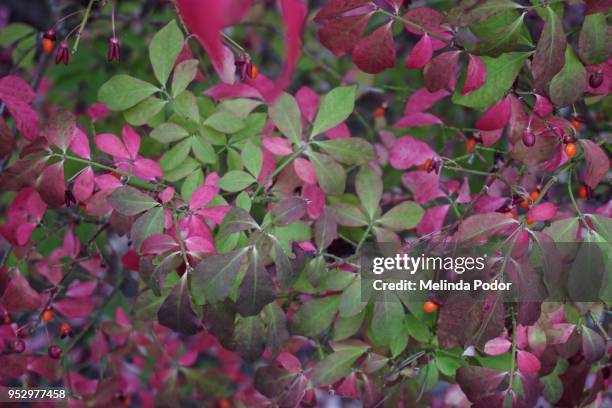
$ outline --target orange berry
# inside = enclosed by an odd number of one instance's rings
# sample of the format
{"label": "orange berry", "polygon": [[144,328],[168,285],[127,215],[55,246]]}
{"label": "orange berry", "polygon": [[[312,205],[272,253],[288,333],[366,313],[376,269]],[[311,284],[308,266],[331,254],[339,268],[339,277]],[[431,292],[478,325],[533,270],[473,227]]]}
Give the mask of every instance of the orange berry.
{"label": "orange berry", "polygon": [[476,140],[473,138],[469,138],[466,144],[466,153],[472,153],[476,144]]}
{"label": "orange berry", "polygon": [[432,160],[433,159],[427,159],[420,167],[419,169],[423,171],[428,171],[429,167],[431,166]]}
{"label": "orange berry", "polygon": [[48,309],[47,309],[43,312],[42,316],[42,320],[46,322],[47,322],[53,318],[54,316],[54,312]]}
{"label": "orange berry", "polygon": [[583,184],[581,184],[578,189],[578,196],[583,199],[589,198],[588,197],[588,192],[587,187]]}
{"label": "orange berry", "polygon": [[53,51],[55,47],[55,41],[51,40],[53,39],[43,38],[42,43],[42,48],[44,53],[47,54],[51,54]]}
{"label": "orange berry", "polygon": [[533,190],[530,194],[529,196],[532,201],[536,201],[538,198],[540,194],[541,193],[537,190]]}
{"label": "orange berry", "polygon": [[259,70],[257,66],[254,64],[253,63],[251,67],[251,71],[250,75],[251,79],[256,79],[259,74]]}
{"label": "orange berry", "polygon": [[231,406],[231,405],[228,399],[217,400],[217,407],[220,408],[230,408]]}
{"label": "orange berry", "polygon": [[510,211],[505,212],[502,214],[510,218],[515,219],[516,217],[514,213],[510,210]]}
{"label": "orange berry", "polygon": [[529,225],[531,225],[535,223],[535,220],[531,219],[532,218],[527,218],[526,223]]}
{"label": "orange berry", "polygon": [[426,301],[423,305],[423,310],[427,313],[433,313],[437,311],[438,310],[438,306],[435,302],[431,301]]}
{"label": "orange berry", "polygon": [[520,207],[524,209],[528,209],[529,207],[529,201],[527,199],[523,199],[525,200],[522,200],[519,204]]}
{"label": "orange berry", "polygon": [[385,108],[381,106],[377,108],[376,108],[374,112],[374,116],[377,118],[383,117],[385,112]]}
{"label": "orange berry", "polygon": [[576,119],[572,119],[570,123],[571,123],[571,125],[575,130],[579,130],[581,123]]}
{"label": "orange berry", "polygon": [[565,145],[564,150],[566,154],[569,158],[571,158],[576,154],[577,150],[576,145],[573,143],[569,143]]}

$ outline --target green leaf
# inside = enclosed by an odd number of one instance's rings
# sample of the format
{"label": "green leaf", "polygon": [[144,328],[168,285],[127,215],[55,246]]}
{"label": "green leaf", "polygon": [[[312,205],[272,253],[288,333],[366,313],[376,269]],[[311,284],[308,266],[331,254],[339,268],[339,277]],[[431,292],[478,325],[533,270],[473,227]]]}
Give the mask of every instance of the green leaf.
{"label": "green leaf", "polygon": [[301,142],[302,130],[301,115],[299,107],[294,97],[287,93],[283,93],[269,109],[269,116],[281,133],[287,137],[292,142],[297,145]]}
{"label": "green leaf", "polygon": [[519,14],[516,12],[505,12],[474,24],[469,28],[478,38],[474,48],[469,51],[478,55],[497,56],[503,52],[518,51],[522,51],[533,46],[533,43],[524,21],[525,14]]}
{"label": "green leaf", "polygon": [[377,220],[378,223],[391,230],[396,232],[413,228],[420,222],[424,215],[424,211],[422,207],[416,203],[411,201],[405,201],[394,207],[382,216],[384,217]]}
{"label": "green leaf", "polygon": [[363,310],[364,310],[368,303],[368,298],[362,300],[362,287],[361,278],[358,274],[352,283],[343,291],[339,305],[339,313],[341,317],[351,317],[359,314]]}
{"label": "green leaf", "polygon": [[367,345],[357,346],[345,347],[329,355],[315,366],[312,373],[312,381],[315,386],[330,385],[345,377],[350,373],[352,366],[363,353],[368,349]]}
{"label": "green leaf", "polygon": [[156,87],[149,83],[127,75],[116,75],[101,86],[98,93],[98,97],[99,101],[107,105],[108,108],[115,111],[121,111],[132,107],[155,93],[161,91]]}
{"label": "green leaf", "polygon": [[573,51],[572,47],[567,47],[565,53],[565,63],[562,70],[552,79],[549,89],[549,95],[553,103],[557,106],[567,106],[575,102],[582,97],[583,93],[587,86],[586,75],[586,70]]}
{"label": "green leaf", "polygon": [[541,10],[545,23],[532,60],[531,70],[533,77],[534,87],[538,90],[545,89],[553,78],[563,67],[565,60],[564,56],[567,44],[567,40],[561,19],[551,6],[547,6]]}
{"label": "green leaf", "polygon": [[332,338],[335,341],[346,339],[354,335],[358,332],[361,327],[365,317],[365,312],[362,312],[352,317],[344,318],[339,316],[334,323]]}
{"label": "green leaf", "polygon": [[224,218],[222,223],[221,223],[217,237],[222,238],[231,234],[252,229],[259,229],[259,226],[249,213],[243,209],[238,207],[235,207],[230,209]]}
{"label": "green leaf", "polygon": [[242,149],[241,154],[242,161],[245,167],[254,177],[258,176],[261,170],[263,162],[263,156],[260,148],[253,143],[249,138]]}
{"label": "green leaf", "polygon": [[355,182],[355,188],[362,205],[370,219],[373,220],[378,209],[383,190],[383,184],[380,176],[373,171],[371,167],[367,165],[363,165],[357,174]]}
{"label": "green leaf", "polygon": [[308,154],[311,162],[315,168],[318,182],[321,188],[326,194],[333,195],[339,195],[343,193],[345,189],[346,179],[346,173],[341,165],[337,163],[334,159],[327,155],[314,152],[309,152]]}
{"label": "green leaf", "polygon": [[149,55],[153,70],[156,77],[162,86],[164,87],[175,62],[183,47],[183,35],[174,19],[154,35],[149,46]]}
{"label": "green leaf", "polygon": [[306,336],[316,336],[328,328],[331,324],[337,312],[340,299],[339,295],[328,296],[328,297],[311,300],[303,305],[293,317],[293,333]]}
{"label": "green leaf", "polygon": [[439,377],[438,369],[434,360],[431,360],[426,366],[421,368],[418,375],[417,381],[423,391],[428,391],[432,388],[438,383]]}
{"label": "green leaf", "polygon": [[311,132],[311,137],[322,133],[338,125],[346,120],[353,111],[356,93],[356,86],[350,86],[348,87],[341,87],[335,88],[325,95],[322,99]]}
{"label": "green leaf", "polygon": [[186,177],[181,187],[181,195],[184,201],[187,202],[189,201],[192,195],[198,187],[202,186],[204,182],[204,178],[203,173],[201,169],[198,169]]}
{"label": "green leaf", "polygon": [[26,24],[20,23],[12,23],[3,27],[3,29],[0,33],[0,45],[7,48],[19,40],[25,38],[29,34],[34,33],[34,28]]}
{"label": "green leaf", "polygon": [[201,167],[199,162],[194,159],[188,156],[184,161],[175,168],[170,171],[164,173],[164,179],[170,182],[175,182],[184,178],[193,173],[197,168]]}
{"label": "green leaf", "polygon": [[174,112],[187,118],[195,123],[199,123],[200,119],[199,112],[196,99],[194,95],[189,91],[185,90],[178,95],[175,99],[172,105]]}
{"label": "green leaf", "polygon": [[476,22],[496,15],[501,13],[518,9],[522,7],[521,5],[509,0],[489,0],[485,1],[479,0],[463,0],[449,12],[448,17],[449,21],[454,25],[461,27],[468,26]]}
{"label": "green leaf", "polygon": [[177,141],[183,139],[190,134],[185,129],[178,125],[173,123],[162,123],[154,129],[150,134],[151,137],[161,143],[169,143]]}
{"label": "green leaf", "polygon": [[224,100],[219,104],[218,109],[220,111],[225,111],[229,113],[242,119],[246,119],[253,110],[261,104],[261,102],[257,100],[245,98],[237,98],[235,99],[228,99]]}
{"label": "green leaf", "polygon": [[579,39],[578,47],[579,53],[583,61],[588,64],[598,64],[608,60],[612,54],[612,48],[610,45],[612,41],[612,30],[609,26],[606,20],[606,16],[602,13],[596,13],[585,16]]}
{"label": "green leaf", "polygon": [[199,61],[195,59],[188,59],[190,60],[185,60],[179,63],[174,70],[173,78],[172,83],[172,97],[174,98],[187,88],[188,85],[195,79],[197,72]]}
{"label": "green leaf", "polygon": [[154,234],[163,232],[164,224],[164,220],[163,207],[159,206],[147,211],[134,222],[131,229],[131,237],[134,243],[136,250],[139,251],[142,243],[145,239]]}
{"label": "green leaf", "polygon": [[339,201],[332,204],[330,208],[335,218],[336,222],[340,225],[350,227],[359,227],[368,225],[368,220],[364,213],[358,206],[348,203]]}
{"label": "green leaf", "polygon": [[416,340],[420,342],[429,342],[431,335],[429,329],[426,324],[419,320],[413,315],[407,314],[404,318],[404,324],[410,336]]}
{"label": "green leaf", "polygon": [[204,125],[206,125],[220,132],[228,134],[234,133],[244,128],[244,121],[238,117],[226,111],[218,111],[210,116],[204,121]]}
{"label": "green leaf", "polygon": [[530,53],[524,53],[516,52],[503,54],[495,58],[484,56],[480,57],[486,66],[487,74],[487,79],[483,86],[473,91],[466,95],[461,95],[460,89],[463,89],[463,83],[465,79],[465,75],[459,80],[452,98],[453,103],[472,108],[479,109],[483,109],[491,105],[495,102],[501,99],[514,82]]}
{"label": "green leaf", "polygon": [[217,156],[213,148],[203,137],[196,135],[191,137],[192,142],[191,144],[193,153],[197,159],[201,162],[205,164],[211,164],[217,162]]}
{"label": "green leaf", "polygon": [[192,277],[192,290],[204,294],[205,300],[209,303],[213,303],[222,301],[230,295],[235,280],[238,275],[242,264],[247,255],[248,247],[221,254],[208,257],[205,262],[200,262],[195,268]]}
{"label": "green leaf", "polygon": [[287,323],[285,314],[282,308],[275,302],[271,302],[264,308],[262,317],[266,327],[266,345],[273,359],[281,352],[284,345],[289,338],[289,334],[287,328]]}
{"label": "green leaf", "polygon": [[165,153],[159,161],[160,166],[164,172],[170,171],[178,166],[183,163],[189,154],[191,147],[191,137],[178,143]]}
{"label": "green leaf", "polygon": [[151,96],[123,112],[125,118],[128,123],[134,126],[139,126],[148,123],[150,119],[160,112],[163,109],[167,102],[154,96]]}
{"label": "green leaf", "polygon": [[382,345],[391,345],[397,337],[401,336],[404,327],[401,323],[404,317],[404,309],[399,299],[393,294],[380,293],[385,297],[379,299],[375,302],[371,324],[372,335],[377,342]]}
{"label": "green leaf", "polygon": [[364,139],[355,137],[350,138],[342,138],[315,142],[315,144],[339,162],[349,165],[358,165],[366,163],[376,158],[373,146]]}
{"label": "green leaf", "polygon": [[113,209],[123,215],[130,216],[136,215],[142,212],[159,205],[160,204],[151,197],[132,187],[128,186],[124,186],[117,189],[107,198]]}
{"label": "green leaf", "polygon": [[219,187],[225,191],[232,192],[236,192],[240,191],[244,189],[256,181],[254,177],[247,173],[243,171],[237,170],[233,170],[225,174],[219,181]]}
{"label": "green leaf", "polygon": [[466,364],[466,362],[461,358],[459,353],[456,355],[451,355],[447,350],[443,350],[436,354],[435,360],[438,370],[443,374],[450,377],[454,377],[458,368]]}

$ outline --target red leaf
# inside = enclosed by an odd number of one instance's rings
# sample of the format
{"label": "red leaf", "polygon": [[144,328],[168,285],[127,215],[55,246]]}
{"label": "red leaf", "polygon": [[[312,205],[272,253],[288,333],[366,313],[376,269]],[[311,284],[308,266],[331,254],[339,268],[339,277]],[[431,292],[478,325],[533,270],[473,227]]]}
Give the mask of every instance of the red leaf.
{"label": "red leaf", "polygon": [[423,112],[429,109],[439,101],[444,98],[450,94],[447,90],[441,90],[434,92],[430,92],[426,88],[422,88],[411,95],[406,104],[404,110],[404,115],[408,115],[412,113]]}
{"label": "red leaf", "polygon": [[544,96],[537,94],[536,95],[536,101],[533,110],[541,116],[544,117],[548,116],[553,110],[553,106],[549,99]]}
{"label": "red leaf", "polygon": [[2,159],[11,153],[14,147],[15,143],[15,139],[12,133],[5,122],[4,118],[0,117],[0,159]]}
{"label": "red leaf", "polygon": [[106,118],[110,113],[110,111],[106,105],[103,103],[96,102],[98,103],[94,103],[88,107],[86,112],[89,117],[94,124],[101,119]]}
{"label": "red leaf", "polygon": [[511,111],[509,98],[506,97],[489,108],[476,122],[476,127],[481,130],[490,131],[502,128],[507,124],[510,118]]}
{"label": "red leaf", "polygon": [[155,234],[150,236],[142,243],[141,248],[141,254],[150,254],[155,255],[170,251],[175,251],[179,249],[179,246],[175,239],[168,235],[162,234]]}
{"label": "red leaf", "polygon": [[279,137],[264,136],[262,139],[262,143],[265,148],[273,154],[281,156],[290,155],[293,151],[290,143],[287,139]]}
{"label": "red leaf", "polygon": [[79,174],[74,183],[73,189],[73,193],[75,198],[78,202],[84,202],[92,195],[94,188],[94,173],[91,167],[88,166]]}
{"label": "red leaf", "polygon": [[16,269],[3,294],[2,299],[3,305],[6,310],[12,313],[23,312],[29,312],[37,310],[39,308],[41,301],[40,295],[33,289],[31,287],[23,275]]}
{"label": "red leaf", "polygon": [[94,307],[94,303],[92,299],[88,297],[84,297],[82,298],[67,298],[57,301],[53,303],[53,307],[60,313],[66,317],[71,319],[75,318],[85,318],[89,316]]}
{"label": "red leaf", "polygon": [[45,126],[45,136],[49,142],[56,146],[65,152],[75,134],[76,126],[76,116],[64,108],[57,107],[53,107],[49,109],[47,122]]}
{"label": "red leaf", "polygon": [[442,125],[443,123],[441,119],[434,115],[429,113],[418,112],[416,113],[410,114],[403,117],[393,126],[399,128],[405,128],[418,127],[432,125]]}
{"label": "red leaf", "polygon": [[36,96],[29,84],[19,77],[9,75],[0,79],[0,98],[5,104],[12,117],[14,118],[17,129],[23,134],[26,139],[31,141],[38,137],[39,131],[39,120],[38,113],[31,108],[30,104]]}
{"label": "red leaf", "polygon": [[317,182],[316,170],[310,161],[306,159],[302,158],[296,158],[293,163],[293,167],[295,171],[298,176],[304,183],[311,184],[316,184]]}
{"label": "red leaf", "polygon": [[491,355],[498,355],[503,354],[509,350],[512,344],[508,339],[501,337],[497,337],[490,340],[485,344],[484,349],[485,353]]}
{"label": "red leaf", "polygon": [[403,136],[396,141],[390,149],[389,156],[389,160],[392,167],[399,169],[406,169],[413,166],[421,165],[427,160],[437,156],[435,152],[426,143],[411,136]]}
{"label": "red leaf", "polygon": [[531,67],[534,80],[534,85],[537,90],[544,90],[553,78],[563,67],[565,63],[565,51],[567,44],[566,36],[563,29],[563,25],[561,20],[553,8],[549,7],[544,9],[545,17],[545,23],[533,57]]}
{"label": "red leaf", "polygon": [[408,68],[422,68],[431,60],[433,53],[432,45],[430,37],[426,32],[421,38],[414,47],[408,56],[405,65]]}
{"label": "red leaf", "polygon": [[423,72],[425,84],[429,91],[433,92],[448,88],[451,81],[455,75],[458,58],[460,54],[460,51],[447,51],[433,58],[425,67]]}
{"label": "red leaf", "polygon": [[207,239],[203,237],[197,236],[193,236],[185,239],[185,244],[188,251],[194,253],[214,253],[216,250],[215,246],[211,239]]}
{"label": "red leaf", "polygon": [[139,151],[140,147],[141,140],[139,135],[135,131],[132,127],[126,124],[122,129],[122,135],[124,140],[124,144],[128,152],[131,159],[136,159]]}
{"label": "red leaf", "polygon": [[319,28],[317,32],[320,42],[336,56],[341,56],[353,51],[357,43],[361,37],[371,17],[372,13],[354,15],[342,17],[336,20],[332,20]]}
{"label": "red leaf", "polygon": [[557,209],[555,205],[551,203],[542,203],[532,208],[529,212],[528,217],[535,221],[546,221],[552,219],[556,215]]}
{"label": "red leaf", "polygon": [[87,159],[91,159],[91,155],[89,141],[87,135],[80,129],[76,126],[70,145],[70,150],[78,156]]}
{"label": "red leaf", "polygon": [[392,26],[392,21],[377,29],[369,35],[360,40],[353,51],[353,61],[359,69],[367,73],[374,74],[381,72],[385,69],[393,67],[396,61],[396,53],[393,39]]}
{"label": "red leaf", "polygon": [[130,159],[130,155],[127,150],[125,146],[118,137],[112,134],[99,134],[94,137],[94,141],[96,145],[99,150],[112,156],[116,158],[128,160]]}
{"label": "red leaf", "polygon": [[151,180],[163,177],[163,173],[158,163],[150,159],[144,159],[136,159],[133,164],[134,168],[133,169],[135,176],[146,180]]}
{"label": "red leaf", "polygon": [[345,378],[336,388],[336,393],[337,395],[355,400],[359,400],[360,396],[355,372],[353,372]]}
{"label": "red leaf", "polygon": [[[441,13],[433,9],[425,7],[417,7],[410,10],[403,15],[403,18],[421,26],[429,31],[433,31],[438,33],[443,31],[439,26],[445,21],[445,16]],[[422,31],[409,25],[405,25],[406,30],[414,34],[423,35]]]}
{"label": "red leaf", "polygon": [[439,232],[444,224],[444,221],[448,212],[450,205],[440,205],[438,206],[432,207],[426,210],[422,219],[417,226],[417,234],[420,236],[431,234]]}
{"label": "red leaf", "polygon": [[371,3],[370,0],[328,0],[314,18],[314,22],[319,23],[329,19],[336,19],[344,15],[354,15],[363,14],[369,11],[373,11],[370,7],[366,12],[366,7]]}
{"label": "red leaf", "polygon": [[198,209],[209,203],[215,196],[219,191],[218,187],[210,185],[205,185],[200,187],[193,193],[191,198],[189,202],[189,206],[190,210]]}
{"label": "red leaf", "polygon": [[461,93],[465,95],[481,87],[485,83],[487,76],[486,66],[480,57],[470,54],[469,55],[469,61],[467,70],[465,83]]}
{"label": "red leaf", "polygon": [[581,139],[579,142],[584,152],[586,163],[586,170],[584,178],[584,182],[591,188],[594,189],[607,174],[609,167],[609,159],[606,153],[595,143],[589,140]]}
{"label": "red leaf", "polygon": [[534,355],[529,352],[520,349],[517,353],[517,362],[519,370],[523,373],[528,374],[536,374],[540,371],[541,364],[538,358]]}
{"label": "red leaf", "polygon": [[490,131],[484,131],[480,132],[480,136],[482,140],[483,144],[483,146],[487,147],[491,146],[497,142],[501,137],[503,133],[503,128],[502,128]]}
{"label": "red leaf", "polygon": [[64,205],[66,188],[64,177],[64,173],[63,162],[57,162],[46,167],[43,171],[37,183],[37,190],[45,202],[49,205],[55,207],[60,207]]}
{"label": "red leaf", "polygon": [[429,173],[425,171],[412,171],[403,174],[401,179],[404,185],[414,193],[414,200],[420,204],[423,204],[437,198],[447,196],[439,187],[439,177],[435,172]]}

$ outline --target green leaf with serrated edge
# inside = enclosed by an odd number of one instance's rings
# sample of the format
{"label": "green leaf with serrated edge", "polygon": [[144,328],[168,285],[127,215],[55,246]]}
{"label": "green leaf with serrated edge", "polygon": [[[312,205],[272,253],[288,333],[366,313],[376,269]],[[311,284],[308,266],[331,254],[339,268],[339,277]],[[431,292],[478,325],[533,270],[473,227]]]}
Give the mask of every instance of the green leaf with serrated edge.
{"label": "green leaf with serrated edge", "polygon": [[203,123],[203,124],[223,133],[230,134],[234,133],[244,128],[245,125],[243,120],[236,116],[226,111],[217,111],[207,118]]}
{"label": "green leaf with serrated edge", "polygon": [[572,47],[567,47],[565,53],[565,63],[561,71],[555,75],[550,83],[549,90],[549,95],[552,102],[557,106],[567,106],[575,102],[581,98],[587,86],[586,72],[585,68],[575,54]]}
{"label": "green leaf with serrated edge", "polygon": [[98,93],[98,97],[99,101],[105,104],[110,109],[116,111],[120,111],[128,109],[142,101],[155,93],[160,91],[157,87],[149,83],[127,75],[116,75],[101,86]]}
{"label": "green leaf with serrated edge", "polygon": [[238,117],[242,119],[246,119],[253,110],[257,107],[262,104],[261,102],[253,99],[243,98],[237,98],[235,99],[227,99],[222,101],[218,106],[218,110],[222,111],[226,111],[233,115]]}
{"label": "green leaf with serrated edge", "polygon": [[612,54],[612,47],[609,46],[612,41],[612,30],[609,26],[606,20],[606,16],[602,13],[593,13],[585,16],[579,38],[578,47],[580,56],[585,63],[590,64],[598,64],[608,60]]}
{"label": "green leaf with serrated edge", "polygon": [[163,232],[164,220],[163,207],[159,206],[160,207],[155,207],[147,211],[134,222],[131,229],[131,237],[134,243],[136,250],[139,251],[142,243],[145,239],[154,234]]}
{"label": "green leaf with serrated edge", "polygon": [[309,152],[308,155],[312,164],[315,168],[319,185],[324,192],[330,195],[338,195],[344,193],[346,182],[346,173],[341,165],[337,163],[334,159],[327,155],[314,152]]}
{"label": "green leaf with serrated edge", "polygon": [[190,198],[197,188],[203,185],[204,181],[204,177],[203,173],[201,169],[198,169],[186,177],[181,187],[181,196],[185,202],[189,202]]}
{"label": "green leaf with serrated edge", "polygon": [[205,140],[200,136],[195,135],[191,137],[191,145],[194,156],[201,162],[205,164],[209,164],[216,163],[217,159],[217,156],[212,146]]}
{"label": "green leaf with serrated edge", "polygon": [[367,165],[362,165],[357,175],[355,181],[355,188],[362,205],[370,219],[373,220],[378,209],[381,198],[382,197],[383,185],[381,177],[373,171],[371,167]]}
{"label": "green leaf with serrated edge", "polygon": [[359,227],[368,225],[367,216],[363,212],[358,206],[343,202],[335,202],[329,207],[334,216],[336,222],[340,225],[350,227]]}
{"label": "green leaf with serrated edge", "polygon": [[265,267],[263,260],[257,250],[253,248],[249,255],[248,266],[246,272],[238,289],[236,300],[236,310],[243,316],[251,316],[258,315],[265,306],[276,299],[274,283]]}
{"label": "green leaf with serrated edge", "polygon": [[165,153],[159,161],[160,166],[165,173],[175,168],[185,161],[191,149],[191,139],[189,138],[178,143]]}
{"label": "green leaf with serrated edge", "polygon": [[220,226],[218,236],[216,237],[221,238],[234,233],[254,229],[259,229],[259,226],[249,213],[242,208],[234,207],[229,210]]}
{"label": "green leaf with serrated edge", "polygon": [[188,85],[195,79],[197,72],[199,61],[195,59],[189,59],[181,62],[175,67],[172,82],[172,97],[174,98],[187,88]]}
{"label": "green leaf with serrated edge", "polygon": [[246,169],[255,177],[259,176],[263,162],[263,155],[260,148],[254,144],[251,140],[247,140],[244,145],[242,149],[241,154],[242,161]]}
{"label": "green leaf with serrated edge", "polygon": [[172,106],[174,112],[187,118],[195,123],[199,123],[200,121],[199,111],[197,105],[195,96],[189,91],[185,90],[178,95],[173,101]]}
{"label": "green leaf with serrated edge", "polygon": [[167,102],[154,96],[151,96],[140,102],[134,106],[123,112],[125,120],[130,124],[134,126],[139,126],[148,123],[150,119],[159,113],[163,109]]}
{"label": "green leaf with serrated edge", "polygon": [[352,366],[357,360],[369,347],[365,346],[346,347],[334,352],[318,363],[312,371],[312,381],[315,386],[330,385],[341,379],[351,372]]}
{"label": "green leaf with serrated edge", "polygon": [[159,324],[167,327],[181,334],[192,335],[197,333],[201,328],[201,324],[198,317],[192,308],[187,278],[189,274],[184,274],[183,276],[171,291],[169,295],[159,309],[157,314]]}
{"label": "green leaf with serrated edge", "polygon": [[484,109],[501,99],[511,87],[524,64],[525,60],[529,57],[530,53],[523,53],[518,52],[503,54],[495,58],[483,56],[481,58],[486,67],[487,73],[487,78],[483,86],[473,91],[466,95],[461,95],[461,91],[465,78],[463,74],[458,82],[452,97],[453,103],[464,106],[477,109]]}
{"label": "green leaf with serrated edge", "polygon": [[253,362],[259,358],[263,353],[265,348],[265,334],[263,324],[259,316],[252,316],[238,319],[235,329],[234,337],[238,352],[243,359],[248,362]]}
{"label": "green leaf with serrated edge", "polygon": [[219,181],[219,187],[225,191],[232,192],[236,192],[240,191],[244,189],[256,181],[254,177],[244,171],[234,170],[225,174]]}
{"label": "green leaf with serrated edge", "polygon": [[413,228],[420,222],[424,215],[424,211],[422,207],[416,203],[411,201],[405,201],[394,207],[382,216],[378,221],[376,222],[393,231],[401,231]]}
{"label": "green leaf with serrated edge", "polygon": [[154,35],[149,46],[149,55],[153,70],[156,77],[162,86],[165,86],[175,62],[183,47],[183,35],[175,20],[172,20],[158,32]]}
{"label": "green leaf with serrated edge", "polygon": [[316,336],[328,328],[331,324],[338,310],[340,299],[339,295],[334,295],[323,298],[313,299],[302,305],[293,318],[292,325],[293,333],[306,336]]}
{"label": "green leaf with serrated edge", "polygon": [[287,137],[293,144],[299,144],[301,140],[302,132],[301,114],[298,104],[294,97],[286,93],[283,93],[268,110],[270,118],[281,133]]}
{"label": "green leaf with serrated edge", "polygon": [[170,171],[164,173],[164,179],[170,182],[175,182],[182,179],[186,177],[194,171],[201,166],[196,160],[188,156],[180,165]]}
{"label": "green leaf with serrated edge", "polygon": [[172,123],[163,123],[158,126],[154,128],[150,134],[151,137],[161,143],[169,143],[184,139],[190,133],[180,126],[176,124]]}
{"label": "green leaf with serrated edge", "polygon": [[128,216],[133,216],[159,205],[160,204],[151,197],[132,187],[128,186],[117,188],[108,198],[109,204],[120,214]]}
{"label": "green leaf with serrated edge", "polygon": [[311,137],[322,133],[338,125],[346,120],[353,111],[356,93],[356,86],[350,86],[348,87],[341,87],[335,88],[322,97],[320,105],[312,127]]}
{"label": "green leaf with serrated edge", "polygon": [[248,247],[238,249],[227,253],[209,256],[205,261],[199,263],[195,268],[192,277],[192,289],[203,293],[207,302],[212,303],[222,301],[229,296],[232,290],[232,286],[240,270],[241,266],[247,255]]}
{"label": "green leaf with serrated edge", "polygon": [[343,164],[352,165],[358,165],[366,163],[376,158],[373,146],[370,143],[363,139],[355,137],[350,138],[342,138],[315,142],[315,144],[332,157]]}
{"label": "green leaf with serrated edge", "polygon": [[266,345],[273,359],[282,351],[282,350],[289,337],[289,333],[287,327],[287,320],[284,311],[275,301],[266,305],[263,311],[262,317],[266,330]]}

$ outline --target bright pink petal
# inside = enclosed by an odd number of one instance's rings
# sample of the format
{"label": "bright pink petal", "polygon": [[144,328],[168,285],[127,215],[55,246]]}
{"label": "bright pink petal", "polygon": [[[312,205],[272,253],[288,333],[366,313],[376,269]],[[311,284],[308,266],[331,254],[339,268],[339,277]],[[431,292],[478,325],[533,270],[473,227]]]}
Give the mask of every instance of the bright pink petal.
{"label": "bright pink petal", "polygon": [[481,130],[488,131],[499,129],[504,127],[509,121],[511,112],[510,105],[510,99],[506,97],[489,108],[476,122],[476,127]]}
{"label": "bright pink petal", "polygon": [[466,77],[465,83],[461,93],[465,95],[481,87],[485,83],[487,76],[486,66],[480,57],[470,54],[469,55],[469,60]]}
{"label": "bright pink petal", "polygon": [[411,136],[404,136],[396,140],[396,141],[390,149],[389,158],[391,166],[398,169],[406,169],[413,166],[421,165],[427,160],[437,156],[436,154],[426,143]]}
{"label": "bright pink petal", "polygon": [[421,112],[418,112],[407,115],[403,117],[396,123],[395,123],[394,127],[399,128],[405,128],[418,127],[432,125],[442,125],[443,121],[433,114]]}
{"label": "bright pink petal", "polygon": [[417,43],[409,54],[405,63],[406,68],[422,68],[431,60],[433,52],[432,47],[431,38],[426,32]]}
{"label": "bright pink petal", "polygon": [[290,143],[287,139],[279,137],[264,136],[262,139],[262,143],[265,148],[273,154],[281,156],[290,155],[293,151]]}
{"label": "bright pink petal", "polygon": [[531,219],[535,221],[546,221],[552,219],[556,214],[557,208],[554,204],[550,203],[543,203],[537,205],[530,210],[528,216]]}
{"label": "bright pink petal", "polygon": [[521,372],[525,374],[537,374],[541,368],[541,364],[539,360],[536,356],[529,352],[520,349],[517,353],[517,361],[518,367]]}
{"label": "bright pink petal", "polygon": [[490,340],[485,344],[484,349],[485,353],[489,355],[498,355],[503,354],[509,350],[512,344],[508,339],[501,337],[497,337]]}
{"label": "bright pink petal", "polygon": [[423,218],[416,227],[418,236],[422,236],[432,234],[439,232],[444,224],[444,221],[448,212],[450,205],[445,204],[429,208],[425,212]]}
{"label": "bright pink petal", "polygon": [[160,166],[156,161],[149,159],[141,159],[134,160],[134,175],[139,178],[147,180],[150,180],[163,177],[163,173]]}
{"label": "bright pink petal", "polygon": [[94,188],[95,184],[94,179],[94,173],[91,167],[88,166],[78,175],[74,183],[73,190],[73,194],[75,198],[78,202],[84,202],[92,195]]}
{"label": "bright pink petal", "polygon": [[99,134],[94,137],[94,141],[96,145],[99,150],[112,156],[116,158],[130,160],[130,155],[127,149],[118,137],[112,134]]}
{"label": "bright pink petal", "polygon": [[122,129],[122,134],[124,141],[125,146],[129,154],[131,159],[136,159],[137,156],[140,149],[141,138],[132,127],[126,124]]}
{"label": "bright pink petal", "polygon": [[70,150],[78,156],[89,160],[91,157],[89,141],[86,134],[80,129],[76,126],[72,140],[70,144]]}
{"label": "bright pink petal", "polygon": [[297,175],[304,183],[311,184],[316,184],[317,182],[316,170],[310,161],[306,159],[302,158],[296,158],[293,163],[293,167]]}

